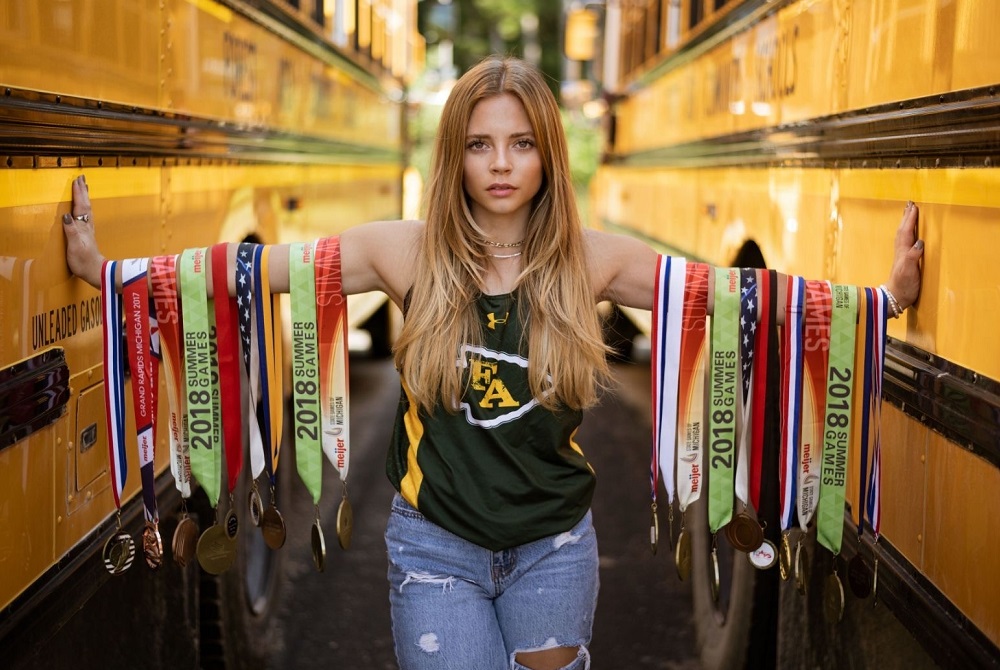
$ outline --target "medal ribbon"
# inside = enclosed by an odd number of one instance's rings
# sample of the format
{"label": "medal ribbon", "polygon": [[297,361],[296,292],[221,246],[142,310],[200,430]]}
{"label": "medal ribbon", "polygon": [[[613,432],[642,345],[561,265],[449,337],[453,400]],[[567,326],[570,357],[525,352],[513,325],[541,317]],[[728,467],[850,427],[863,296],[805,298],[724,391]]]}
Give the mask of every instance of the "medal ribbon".
{"label": "medal ribbon", "polygon": [[319,346],[319,361],[322,428],[322,447],[326,456],[339,472],[342,482],[347,480],[350,458],[349,425],[347,314],[347,306],[342,287],[339,236],[317,239],[315,250],[315,285]]}
{"label": "medal ribbon", "polygon": [[760,510],[760,499],[764,457],[767,384],[771,330],[776,320],[776,301],[774,297],[776,293],[777,280],[775,271],[763,271],[762,280],[757,287],[757,298],[759,321],[753,349],[751,408],[752,419],[749,425],[750,434],[749,485],[749,500],[755,510]]}
{"label": "medal ribbon", "polygon": [[883,375],[886,343],[887,339],[888,299],[884,291],[876,288],[872,305],[872,348],[871,371],[872,382],[870,401],[872,415],[871,428],[872,455],[870,465],[870,476],[868,481],[866,494],[867,502],[866,506],[868,517],[876,542],[880,532],[881,510],[881,442],[880,437]]}
{"label": "medal ribbon", "polygon": [[253,262],[256,245],[251,243],[241,243],[238,248],[235,271],[235,278],[238,319],[244,367],[248,382],[248,404],[247,415],[250,434],[249,440],[250,463],[252,477],[255,481],[264,468],[264,451],[260,425],[257,414],[257,399],[259,395],[259,361],[253,324],[255,320],[253,289]]}
{"label": "medal ribbon", "polygon": [[213,357],[207,296],[206,265],[206,248],[187,249],[179,256],[182,320],[184,331],[184,365],[190,459],[192,475],[204,488],[213,507],[217,504],[220,492],[221,456],[217,447],[216,428],[219,422],[216,410],[216,395],[212,377]]}
{"label": "medal ribbon", "polygon": [[801,436],[802,375],[803,369],[803,321],[804,281],[801,277],[787,276],[786,317],[783,332],[782,361],[782,421],[779,480],[781,531],[790,530],[794,518],[797,483],[799,441]]}
{"label": "medal ribbon", "polygon": [[271,248],[267,245],[260,245],[255,249],[253,266],[256,297],[254,302],[256,322],[262,409],[262,436],[269,449],[264,461],[272,487],[276,485],[276,475],[280,453],[282,430],[282,380],[278,362],[282,359],[280,323],[273,309],[273,296],[270,291],[269,272],[269,256]]}
{"label": "medal ribbon", "polygon": [[736,448],[736,400],[739,337],[738,320],[740,300],[740,270],[733,268],[715,268],[714,314],[711,330],[712,349],[710,371],[711,383],[709,417],[709,528],[714,533],[727,524],[732,518]]}
{"label": "medal ribbon", "polygon": [[749,497],[748,485],[749,471],[749,459],[751,428],[751,416],[753,385],[753,360],[756,337],[758,304],[757,297],[757,277],[756,270],[752,268],[742,268],[739,272],[741,287],[739,313],[739,356],[741,391],[740,401],[741,413],[738,436],[735,492],[737,499],[746,507]]}
{"label": "medal ribbon", "polygon": [[314,263],[315,251],[312,243],[290,245],[289,256],[289,279],[292,322],[292,356],[293,408],[295,423],[296,464],[299,474],[312,496],[314,504],[318,504],[321,495],[322,475],[321,411],[320,406],[316,303]]}
{"label": "medal ribbon", "polygon": [[223,433],[223,447],[226,459],[228,492],[233,494],[243,465],[243,456],[240,402],[240,375],[238,357],[239,340],[237,302],[228,293],[228,243],[218,243],[211,248],[211,257],[213,280],[213,300],[215,316],[217,349],[218,354],[220,402]]}
{"label": "medal ribbon", "polygon": [[104,350],[104,363],[103,370],[109,453],[109,468],[112,481],[112,487],[116,508],[121,509],[121,496],[127,476],[127,460],[125,450],[125,416],[124,361],[121,346],[123,335],[123,309],[122,300],[116,289],[116,276],[117,261],[104,261],[102,266],[101,297],[103,322]]}
{"label": "medal ribbon", "polygon": [[799,455],[798,490],[798,515],[800,527],[804,532],[814,515],[819,497],[822,448],[824,437],[824,408],[826,401],[830,339],[831,291],[829,283],[824,281],[805,281],[805,320],[803,334],[803,355],[804,361],[802,405],[801,441]]}
{"label": "medal ribbon", "polygon": [[686,263],[679,371],[678,414],[678,442],[677,483],[679,507],[683,513],[689,504],[698,500],[702,490],[702,462],[704,393],[706,352],[705,348],[709,267],[702,263]]}
{"label": "medal ribbon", "polygon": [[822,476],[817,515],[818,541],[835,555],[839,553],[842,542],[845,493],[848,473],[849,444],[852,436],[851,425],[855,376],[854,365],[857,310],[857,291],[855,287],[837,284],[833,286],[833,311],[831,320],[829,366],[825,418],[826,429],[822,461]]}
{"label": "medal ribbon", "polygon": [[149,272],[159,333],[169,409],[168,422],[171,457],[170,464],[176,487],[183,499],[191,496],[190,476],[190,461],[186,431],[183,419],[184,405],[181,381],[181,323],[179,310],[176,268],[177,256],[156,256],[150,260]]}
{"label": "medal ribbon", "polygon": [[127,351],[131,374],[134,422],[136,430],[145,521],[159,523],[155,494],[154,467],[155,445],[155,426],[158,378],[158,367],[153,360],[152,351],[147,273],[149,258],[122,260],[122,294],[127,324]]}

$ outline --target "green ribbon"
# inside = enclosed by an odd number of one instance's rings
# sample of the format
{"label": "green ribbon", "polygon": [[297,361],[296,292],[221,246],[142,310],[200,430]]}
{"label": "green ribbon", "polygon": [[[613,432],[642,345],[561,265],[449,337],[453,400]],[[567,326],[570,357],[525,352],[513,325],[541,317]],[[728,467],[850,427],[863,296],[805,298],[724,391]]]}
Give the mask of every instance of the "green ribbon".
{"label": "green ribbon", "polygon": [[314,269],[315,247],[312,243],[297,243],[289,246],[289,279],[292,322],[292,364],[293,414],[295,429],[296,462],[298,472],[317,505],[321,496],[322,472],[321,415],[318,352],[318,333]]}
{"label": "green ribbon", "polygon": [[213,341],[210,329],[210,318],[206,287],[207,252],[205,248],[184,250],[181,254],[179,261],[183,333],[186,410],[186,419],[190,445],[190,462],[192,474],[204,488],[212,505],[218,502],[221,486],[221,451],[218,447],[219,440],[218,391],[213,382],[213,375],[217,378],[217,370],[213,373]]}
{"label": "green ribbon", "polygon": [[844,521],[845,499],[853,399],[857,308],[857,289],[853,286],[835,284],[832,288],[833,308],[831,318],[830,344],[821,474],[820,495],[817,512],[817,540],[836,555],[841,547]]}
{"label": "green ribbon", "polygon": [[709,527],[712,532],[716,532],[730,521],[732,516],[736,454],[736,399],[739,359],[738,353],[739,337],[740,277],[736,268],[716,268],[714,302],[714,314],[711,326],[712,351],[710,365],[708,456]]}

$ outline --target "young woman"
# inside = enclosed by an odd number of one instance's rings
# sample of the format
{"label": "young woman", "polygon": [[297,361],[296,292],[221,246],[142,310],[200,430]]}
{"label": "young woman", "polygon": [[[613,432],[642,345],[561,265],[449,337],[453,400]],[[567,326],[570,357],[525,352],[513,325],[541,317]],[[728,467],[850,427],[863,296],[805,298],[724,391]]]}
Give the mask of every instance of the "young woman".
{"label": "young woman", "polygon": [[[637,308],[652,308],[656,252],[635,239],[582,229],[574,201],[565,139],[556,102],[537,70],[516,59],[488,57],[457,83],[443,111],[429,188],[427,221],[384,221],[351,228],[340,235],[344,293],[382,290],[406,313],[395,355],[403,392],[387,461],[387,474],[397,490],[386,534],[394,640],[401,668],[552,669],[589,667],[589,644],[598,588],[598,553],[589,508],[596,479],[573,438],[585,408],[595,403],[608,372],[595,303],[605,299]],[[73,214],[64,216],[68,263],[73,273],[98,287],[102,258],[96,245],[86,184],[80,177],[73,184]],[[886,286],[904,310],[918,295],[923,244],[915,239],[917,208],[908,205],[896,237],[894,262]],[[272,290],[287,291],[287,247],[271,251]]]}

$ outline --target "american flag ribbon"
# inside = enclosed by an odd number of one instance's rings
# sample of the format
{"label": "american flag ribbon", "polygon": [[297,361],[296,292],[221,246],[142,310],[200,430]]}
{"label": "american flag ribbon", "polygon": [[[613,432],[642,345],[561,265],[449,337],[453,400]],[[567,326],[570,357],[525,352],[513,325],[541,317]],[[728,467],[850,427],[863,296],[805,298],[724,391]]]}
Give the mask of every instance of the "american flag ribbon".
{"label": "american flag ribbon", "polygon": [[735,495],[746,506],[749,496],[748,484],[749,476],[749,451],[750,447],[753,367],[753,361],[757,329],[757,319],[758,309],[756,269],[743,267],[740,271],[740,302],[739,347],[742,423],[738,438],[738,455],[735,480]]}

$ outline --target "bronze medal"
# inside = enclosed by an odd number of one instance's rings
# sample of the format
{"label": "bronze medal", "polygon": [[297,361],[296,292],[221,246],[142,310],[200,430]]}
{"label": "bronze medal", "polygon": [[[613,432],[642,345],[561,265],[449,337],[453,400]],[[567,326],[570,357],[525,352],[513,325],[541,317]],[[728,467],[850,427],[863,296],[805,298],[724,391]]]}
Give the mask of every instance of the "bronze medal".
{"label": "bronze medal", "polygon": [[844,610],[844,591],[839,577],[835,571],[827,577],[824,589],[823,599],[824,612],[826,619],[829,623],[839,623],[842,618]]}
{"label": "bronze medal", "polygon": [[778,553],[779,571],[782,580],[786,581],[791,577],[792,555],[788,534],[784,533],[782,536],[780,548]]}
{"label": "bronze medal", "polygon": [[216,524],[206,530],[201,536],[197,544],[197,556],[199,563],[204,570],[210,574],[217,575],[223,573],[231,567],[235,558],[235,542],[227,536],[225,529],[222,525]]}
{"label": "bronze medal", "polygon": [[655,555],[658,549],[659,529],[658,516],[656,512],[655,502],[652,506],[650,533],[650,543],[652,554]]}
{"label": "bronze medal", "polygon": [[810,567],[808,550],[801,541],[797,543],[795,551],[794,568],[795,585],[798,593],[804,596],[806,593],[809,580],[809,571]]}
{"label": "bronze medal", "polygon": [[763,540],[763,530],[757,521],[747,512],[739,512],[725,528],[727,538],[732,546],[736,549],[743,552],[751,552],[760,547]]}
{"label": "bronze medal", "polygon": [[872,575],[859,552],[848,562],[847,577],[847,581],[852,594],[859,599],[865,599],[871,594],[872,588]]}
{"label": "bronze medal", "polygon": [[225,518],[224,522],[224,526],[227,537],[231,540],[235,540],[238,534],[239,528],[238,518],[233,509],[230,509]]}
{"label": "bronze medal", "polygon": [[318,517],[312,526],[311,538],[312,540],[312,553],[315,566],[319,572],[323,572],[325,567],[326,554],[325,539]]}
{"label": "bronze medal", "polygon": [[255,480],[248,497],[248,503],[251,521],[255,527],[260,527],[263,513],[263,505],[257,487]]}
{"label": "bronze medal", "polygon": [[111,575],[120,575],[130,568],[135,555],[135,544],[133,539],[119,528],[118,532],[105,543],[102,554],[105,567]]}
{"label": "bronze medal", "polygon": [[148,566],[152,569],[157,569],[161,566],[163,552],[162,539],[158,530],[158,523],[151,521],[147,521],[143,533],[143,548],[144,556]]}
{"label": "bronze medal", "polygon": [[175,562],[183,568],[195,557],[196,548],[198,539],[198,530],[197,523],[190,517],[186,515],[180,519],[174,533],[172,544],[172,549]]}
{"label": "bronze medal", "polygon": [[271,505],[263,513],[261,517],[261,529],[265,542],[270,549],[279,549],[284,545],[286,538],[286,529],[282,516],[275,506]]}
{"label": "bronze medal", "polygon": [[762,570],[768,569],[774,566],[778,559],[778,551],[774,544],[768,540],[764,539],[757,549],[747,553],[748,561],[756,568]]}
{"label": "bronze medal", "polygon": [[352,507],[345,493],[337,511],[336,530],[341,548],[346,550],[350,546],[353,528],[353,514]]}
{"label": "bronze medal", "polygon": [[720,577],[717,548],[713,546],[711,554],[711,559],[713,572],[711,576],[712,580],[711,585],[713,602],[718,602],[720,587]]}
{"label": "bronze medal", "polygon": [[689,578],[691,569],[691,553],[690,540],[686,531],[682,528],[679,534],[675,551],[675,564],[678,576],[681,581],[685,581]]}

